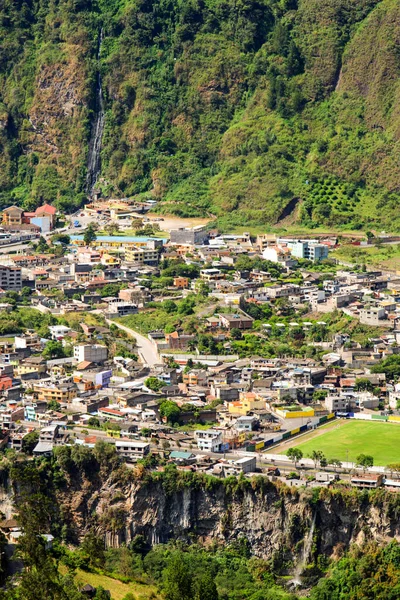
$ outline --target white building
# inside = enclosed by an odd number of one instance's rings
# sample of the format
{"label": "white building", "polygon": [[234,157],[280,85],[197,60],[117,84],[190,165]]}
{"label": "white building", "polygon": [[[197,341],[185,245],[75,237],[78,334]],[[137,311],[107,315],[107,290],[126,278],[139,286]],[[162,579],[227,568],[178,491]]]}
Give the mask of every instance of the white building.
{"label": "white building", "polygon": [[136,461],[145,457],[150,451],[150,444],[143,442],[138,441],[122,440],[116,440],[115,446],[118,454],[123,457],[127,459],[132,461]]}
{"label": "white building", "polygon": [[64,338],[71,330],[69,327],[62,325],[56,325],[54,326],[49,326],[49,330],[51,334],[51,338],[54,340],[59,340]]}
{"label": "white building", "polygon": [[195,436],[197,440],[197,445],[199,449],[203,451],[214,452],[219,452],[223,443],[222,432],[210,429],[206,430],[195,430]]}
{"label": "white building", "polygon": [[104,362],[107,358],[108,354],[107,347],[102,345],[96,344],[82,344],[74,347],[74,357],[79,363],[85,361],[91,362],[98,363]]}

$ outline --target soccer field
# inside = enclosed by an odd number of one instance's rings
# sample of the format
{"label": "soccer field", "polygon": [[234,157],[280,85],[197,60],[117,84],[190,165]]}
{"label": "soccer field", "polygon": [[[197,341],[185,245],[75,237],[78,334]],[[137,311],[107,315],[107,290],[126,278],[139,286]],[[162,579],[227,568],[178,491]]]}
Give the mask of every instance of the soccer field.
{"label": "soccer field", "polygon": [[[300,448],[306,458],[314,450],[322,451],[328,459],[335,458],[345,461],[355,462],[358,455],[362,453],[373,456],[375,465],[385,466],[391,463],[400,462],[400,425],[394,424],[353,420],[337,422],[337,427],[318,430],[305,439],[296,444],[293,439],[292,447]],[[286,455],[287,450],[283,451]]]}

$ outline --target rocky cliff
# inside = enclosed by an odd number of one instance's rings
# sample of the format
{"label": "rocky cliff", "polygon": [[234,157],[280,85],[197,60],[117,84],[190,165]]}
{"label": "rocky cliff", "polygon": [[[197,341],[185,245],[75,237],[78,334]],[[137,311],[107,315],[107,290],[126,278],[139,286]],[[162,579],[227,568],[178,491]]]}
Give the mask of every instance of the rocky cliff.
{"label": "rocky cliff", "polygon": [[314,540],[314,550],[330,555],[353,544],[371,540],[386,543],[395,538],[400,540],[400,523],[398,518],[400,503],[397,495],[383,492],[359,493],[352,490],[330,490],[324,489],[300,490],[269,482],[262,478],[223,481],[206,478],[176,479],[172,486],[163,479],[155,477],[148,481],[131,481],[121,485],[112,478],[103,482],[101,486],[86,483],[78,489],[69,489],[57,495],[62,515],[74,537],[79,538],[92,527],[105,536],[108,545],[115,546],[128,542],[136,535],[143,535],[150,545],[174,539],[190,540],[198,539],[207,544],[211,542],[228,542],[241,537],[248,539],[255,554],[261,557],[270,557],[283,549],[297,555],[314,517],[316,521]]}

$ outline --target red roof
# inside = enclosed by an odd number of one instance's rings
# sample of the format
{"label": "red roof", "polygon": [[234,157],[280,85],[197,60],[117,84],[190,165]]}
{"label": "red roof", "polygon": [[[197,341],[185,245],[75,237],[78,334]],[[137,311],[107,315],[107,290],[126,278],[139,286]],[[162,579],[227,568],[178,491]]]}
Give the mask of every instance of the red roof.
{"label": "red roof", "polygon": [[35,212],[37,215],[43,212],[47,213],[48,214],[55,215],[56,213],[56,208],[48,204],[44,204],[43,206],[37,208]]}

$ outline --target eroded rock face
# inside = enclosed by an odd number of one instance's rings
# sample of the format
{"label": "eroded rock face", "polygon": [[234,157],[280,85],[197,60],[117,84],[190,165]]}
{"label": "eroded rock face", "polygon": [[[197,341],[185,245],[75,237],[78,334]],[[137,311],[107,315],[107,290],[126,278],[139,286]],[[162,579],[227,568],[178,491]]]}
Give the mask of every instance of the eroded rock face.
{"label": "eroded rock face", "polygon": [[248,539],[255,554],[266,559],[282,547],[295,551],[295,544],[303,539],[316,511],[316,534],[319,551],[329,555],[334,554],[337,548],[346,548],[353,542],[360,543],[372,539],[383,543],[395,538],[400,540],[400,529],[396,511],[392,509],[395,496],[384,493],[379,501],[347,491],[338,493],[322,490],[317,498],[315,490],[298,491],[269,483],[261,485],[255,482],[249,483],[230,493],[222,481],[216,481],[210,490],[201,485],[191,486],[168,493],[160,480],[149,483],[137,482],[122,485],[105,481],[96,487],[86,483],[79,489],[70,488],[59,495],[63,513],[79,539],[92,527],[105,536],[107,545],[116,547],[124,543],[129,543],[134,536],[140,534],[152,545],[174,539],[190,540],[197,539],[206,544],[214,541],[222,543],[243,537]]}

